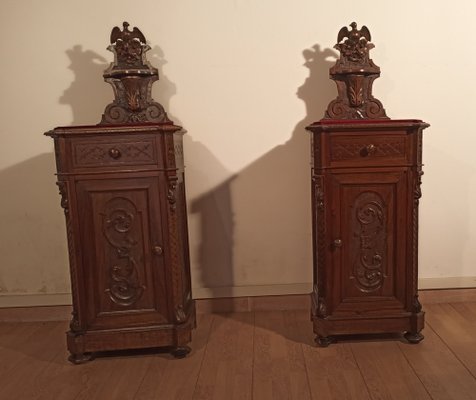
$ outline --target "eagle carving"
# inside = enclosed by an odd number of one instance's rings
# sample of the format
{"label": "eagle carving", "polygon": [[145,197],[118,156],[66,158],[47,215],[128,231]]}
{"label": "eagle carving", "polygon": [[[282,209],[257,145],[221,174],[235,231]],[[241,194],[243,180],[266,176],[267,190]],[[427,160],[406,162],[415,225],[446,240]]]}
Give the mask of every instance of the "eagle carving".
{"label": "eagle carving", "polygon": [[123,22],[123,30],[116,26],[112,30],[110,38],[111,45],[115,47],[119,65],[124,64],[129,67],[133,66],[137,67],[141,66],[143,48],[146,42],[145,36],[142,33],[137,27],[134,27],[132,31],[129,30],[129,22]]}
{"label": "eagle carving", "polygon": [[370,32],[366,26],[362,26],[360,30],[357,29],[357,24],[353,21],[350,25],[352,29],[348,29],[347,27],[342,27],[338,33],[337,44],[333,47],[340,51],[343,58],[346,60],[356,63],[365,63],[368,58],[368,51],[375,46],[370,43],[371,39]]}

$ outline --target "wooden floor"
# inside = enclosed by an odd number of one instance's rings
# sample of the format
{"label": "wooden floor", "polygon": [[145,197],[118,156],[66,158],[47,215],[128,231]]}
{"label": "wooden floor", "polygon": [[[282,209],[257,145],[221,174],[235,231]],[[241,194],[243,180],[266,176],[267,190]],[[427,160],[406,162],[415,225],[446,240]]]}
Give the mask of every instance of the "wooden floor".
{"label": "wooden floor", "polygon": [[66,361],[65,338],[67,322],[16,322],[0,323],[0,399],[85,400],[127,399],[132,400],[214,399],[218,400],[239,399],[272,400],[285,399],[339,399],[384,399],[407,400],[430,399],[476,399],[476,302],[425,304],[426,317],[425,340],[418,345],[409,345],[398,337],[372,338],[352,338],[324,348],[315,347],[308,311],[262,311],[221,314],[200,314],[192,345],[192,353],[185,359],[177,360],[165,353],[150,352],[120,353],[113,356],[104,356],[84,365],[74,366]]}

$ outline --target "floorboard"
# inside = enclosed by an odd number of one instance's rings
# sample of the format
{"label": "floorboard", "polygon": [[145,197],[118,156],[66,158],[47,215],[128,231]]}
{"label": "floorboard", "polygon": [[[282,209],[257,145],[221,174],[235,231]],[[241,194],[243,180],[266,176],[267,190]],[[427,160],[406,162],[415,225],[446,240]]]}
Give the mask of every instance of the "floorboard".
{"label": "floorboard", "polygon": [[193,333],[192,351],[185,359],[174,359],[166,350],[152,349],[99,354],[94,361],[80,365],[73,365],[67,361],[65,330],[69,329],[67,321],[31,322],[0,322],[0,399],[19,400],[229,400],[237,399],[280,400],[476,400],[476,302],[470,301],[424,303],[426,318],[425,338],[420,344],[410,345],[398,335],[346,337],[326,348],[315,346],[308,310],[259,310],[231,313],[208,313],[198,315],[197,328]]}

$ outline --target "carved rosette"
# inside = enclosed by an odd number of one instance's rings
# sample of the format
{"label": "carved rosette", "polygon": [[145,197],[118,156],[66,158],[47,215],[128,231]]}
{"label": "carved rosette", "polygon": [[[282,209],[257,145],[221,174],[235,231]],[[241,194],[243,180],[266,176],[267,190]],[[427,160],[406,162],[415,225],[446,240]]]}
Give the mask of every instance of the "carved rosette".
{"label": "carved rosette", "polygon": [[104,112],[101,124],[138,123],[166,123],[170,122],[162,105],[154,101],[151,96],[152,84],[159,79],[158,72],[146,59],[146,52],[150,49],[142,32],[136,26],[131,32],[128,28],[129,24],[124,22],[122,31],[117,27],[112,29],[109,49],[114,55],[114,61],[103,74],[105,81],[111,84],[114,90],[115,100],[107,106]]}
{"label": "carved rosette", "polygon": [[351,278],[354,282],[355,286],[361,291],[366,293],[376,291],[382,286],[385,276],[384,268],[386,255],[386,214],[384,202],[378,194],[374,192],[363,192],[357,198],[354,203],[353,210],[354,214],[353,217],[354,235],[358,241],[358,249],[356,259],[353,266],[353,274]]}
{"label": "carved rosette", "polygon": [[122,306],[130,306],[139,300],[143,293],[146,287],[139,283],[136,258],[134,257],[135,248],[139,242],[133,237],[136,221],[138,214],[136,207],[130,200],[122,197],[116,197],[107,202],[103,213],[102,228],[104,236],[111,247],[113,248],[116,255],[116,259],[109,269],[109,274],[110,286],[105,291],[113,302]]}
{"label": "carved rosette", "polygon": [[330,77],[337,83],[338,97],[330,103],[325,114],[325,118],[338,119],[371,119],[388,118],[381,102],[372,96],[372,89],[373,81],[380,76],[380,69],[369,57],[369,50],[375,46],[370,42],[371,38],[368,28],[364,26],[358,31],[356,22],[351,22],[351,29],[344,27],[339,31],[337,44],[333,47],[340,51],[340,57],[330,71]]}

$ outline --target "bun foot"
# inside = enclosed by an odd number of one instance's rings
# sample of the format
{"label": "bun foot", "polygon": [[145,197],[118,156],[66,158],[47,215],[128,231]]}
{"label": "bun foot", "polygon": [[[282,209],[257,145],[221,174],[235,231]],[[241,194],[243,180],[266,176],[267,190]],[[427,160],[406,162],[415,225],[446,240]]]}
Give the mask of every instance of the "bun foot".
{"label": "bun foot", "polygon": [[335,342],[335,340],[333,337],[329,336],[324,337],[320,336],[316,336],[315,340],[316,344],[320,347],[327,347],[331,344]]}
{"label": "bun foot", "polygon": [[172,350],[171,353],[175,358],[180,359],[186,357],[186,356],[191,350],[192,349],[188,346],[179,346],[181,347],[177,347]]}
{"label": "bun foot", "polygon": [[424,339],[424,336],[418,332],[417,333],[407,332],[404,335],[405,339],[411,344],[417,344],[420,342]]}
{"label": "bun foot", "polygon": [[72,363],[76,365],[85,363],[90,361],[94,359],[94,355],[91,353],[77,353],[75,354],[71,354],[68,358],[68,360]]}

